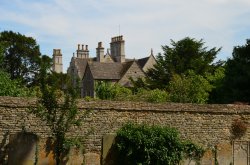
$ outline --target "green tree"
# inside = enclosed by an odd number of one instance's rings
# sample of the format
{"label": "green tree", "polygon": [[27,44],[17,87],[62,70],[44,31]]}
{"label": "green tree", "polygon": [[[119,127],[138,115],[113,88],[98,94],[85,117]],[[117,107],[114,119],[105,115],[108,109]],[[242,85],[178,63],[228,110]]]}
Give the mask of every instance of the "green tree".
{"label": "green tree", "polygon": [[214,48],[207,50],[207,47],[204,46],[203,40],[196,40],[192,38],[187,37],[177,42],[171,40],[171,46],[162,46],[163,54],[160,53],[157,57],[157,63],[154,68],[150,69],[147,73],[148,77],[149,77],[148,81],[153,88],[166,88],[168,84],[171,80],[172,76],[176,74],[186,74],[188,70],[193,70],[195,74],[204,76],[206,73],[213,72],[216,66],[213,62],[220,49]]}
{"label": "green tree", "polygon": [[23,97],[34,96],[35,94],[35,93],[31,91],[32,90],[25,87],[17,80],[11,80],[9,74],[0,69],[0,96],[8,96],[19,97]]}
{"label": "green tree", "polygon": [[212,91],[209,94],[209,98],[208,102],[211,103],[221,103],[224,96],[223,95],[223,85],[225,74],[225,67],[223,63],[222,65],[217,68],[216,69],[213,74],[209,73],[206,77],[207,79],[213,87]]}
{"label": "green tree", "polygon": [[247,39],[245,45],[241,46],[236,46],[233,51],[232,58],[228,59],[226,63],[225,70],[225,78],[223,90],[224,98],[223,102],[225,103],[240,102],[245,102],[249,103],[250,101],[250,85],[249,87],[250,81],[250,39]]}
{"label": "green tree", "polygon": [[183,75],[177,75],[179,74],[174,75],[172,79],[169,84],[168,88],[170,97],[170,100],[173,102],[192,103],[205,103],[208,101],[209,97],[209,92],[211,92],[213,87],[209,82],[209,81],[202,76],[200,75],[195,74],[193,71],[189,71],[186,75],[182,74]]}
{"label": "green tree", "polygon": [[[56,83],[51,86],[47,85],[48,75],[46,71],[46,67],[41,69],[41,74],[40,85],[41,95],[38,100],[38,107],[31,109],[31,112],[38,116],[44,121],[45,121],[50,128],[52,132],[52,136],[54,140],[54,147],[55,145],[54,153],[57,165],[61,164],[63,160],[65,155],[69,150],[68,146],[70,139],[66,139],[66,133],[74,126],[80,126],[81,122],[88,112],[84,113],[82,116],[79,112],[77,108],[76,101],[77,94],[73,87],[72,88],[69,84],[64,94],[64,98],[62,99],[58,97]],[[77,143],[79,144],[79,140]]]}
{"label": "green tree", "polygon": [[0,42],[0,69],[4,68],[3,67],[3,63],[4,57],[3,53],[4,49],[3,50],[3,46]]}
{"label": "green tree", "polygon": [[20,79],[22,83],[27,84],[33,82],[35,77],[38,73],[40,61],[41,60],[40,58],[41,54],[39,50],[39,47],[36,42],[32,37],[27,37],[19,33],[17,33],[10,31],[3,31],[0,35],[0,42],[4,47],[4,54],[3,67],[5,71],[9,73],[11,77],[11,79]]}
{"label": "green tree", "polygon": [[136,124],[128,123],[118,130],[116,138],[115,145],[117,147],[119,154],[118,156],[119,158],[115,164],[132,164],[155,165],[153,164],[162,165],[171,165],[180,163],[181,159],[188,158],[195,160],[199,160],[203,156],[204,150],[200,147],[191,142],[183,141],[180,138],[179,133],[176,129],[169,127],[153,126],[149,126],[145,124],[140,125]]}
{"label": "green tree", "polygon": [[[41,74],[42,67],[43,69],[44,70],[47,77],[47,83],[48,83],[50,75],[52,75],[51,69],[53,62],[52,64],[52,60],[49,56],[45,55],[42,55],[39,61],[39,69],[38,67],[34,78],[33,77],[33,81],[28,85],[33,87],[35,87],[33,86],[38,87],[40,85],[41,79],[42,79],[44,75]],[[51,80],[49,85],[51,85],[55,82],[52,81]]]}

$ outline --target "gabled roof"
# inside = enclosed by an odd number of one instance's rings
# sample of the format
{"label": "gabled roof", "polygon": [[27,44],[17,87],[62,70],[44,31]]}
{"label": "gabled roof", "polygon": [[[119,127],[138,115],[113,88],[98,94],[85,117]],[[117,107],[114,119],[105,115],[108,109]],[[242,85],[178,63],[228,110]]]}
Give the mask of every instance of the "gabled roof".
{"label": "gabled roof", "polygon": [[92,75],[94,79],[98,80],[119,80],[126,74],[129,69],[135,62],[143,72],[143,68],[147,63],[151,56],[148,57],[144,58],[142,58],[137,60],[133,59],[126,59],[126,62],[121,63],[115,62],[108,63],[108,62],[101,63],[96,61],[96,58],[90,58],[86,59],[76,58],[72,59],[72,61],[76,67],[78,71],[78,75],[80,79],[82,79],[86,71],[86,67],[88,66]]}
{"label": "gabled roof", "polygon": [[76,68],[77,68],[78,72],[78,75],[80,79],[82,79],[84,75],[86,69],[87,63],[93,61],[97,59],[93,58],[83,59],[79,58],[72,58],[72,62],[74,63]]}
{"label": "gabled roof", "polygon": [[143,58],[137,60],[138,63],[141,68],[145,67],[144,66],[147,62],[150,57],[151,56]]}
{"label": "gabled roof", "polygon": [[78,74],[80,78],[82,78],[85,72],[85,71],[87,64],[88,60],[87,59],[83,59],[77,58],[78,59],[74,59],[76,65],[78,70]]}
{"label": "gabled roof", "polygon": [[156,60],[153,54],[152,55],[152,51],[151,49],[151,53],[148,57],[142,58],[137,60],[137,62],[144,72],[147,72],[148,69],[154,67],[155,63],[156,65]]}
{"label": "gabled roof", "polygon": [[92,75],[94,79],[111,80],[119,80],[121,77],[121,73],[123,66],[121,63],[107,63],[93,62],[89,62],[88,65],[92,74]]}
{"label": "gabled roof", "polygon": [[135,61],[133,60],[134,61],[130,61],[122,63],[123,67],[121,71],[121,76],[123,76],[131,66]]}

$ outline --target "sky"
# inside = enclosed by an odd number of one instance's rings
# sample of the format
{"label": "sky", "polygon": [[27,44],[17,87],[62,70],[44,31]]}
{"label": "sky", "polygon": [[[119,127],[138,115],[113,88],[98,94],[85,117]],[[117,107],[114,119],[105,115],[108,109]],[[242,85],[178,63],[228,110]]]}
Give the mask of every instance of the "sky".
{"label": "sky", "polygon": [[170,45],[170,40],[178,41],[186,37],[194,38],[197,40],[203,39],[208,49],[213,47],[222,48],[216,60],[225,60],[232,56],[232,51],[234,46],[244,45],[250,36],[250,23],[249,19],[250,13],[250,0],[121,0],[21,0],[0,0],[0,31],[10,30],[35,38],[40,47],[41,53],[52,57],[53,49],[61,49],[63,56],[63,61],[64,73],[68,67],[73,54],[77,48],[77,44],[89,45],[90,56],[95,58],[97,44],[101,41],[106,49],[109,48],[111,37],[123,35],[125,40],[125,53],[127,58],[140,58],[148,56],[152,47],[155,56],[162,51],[161,45]]}

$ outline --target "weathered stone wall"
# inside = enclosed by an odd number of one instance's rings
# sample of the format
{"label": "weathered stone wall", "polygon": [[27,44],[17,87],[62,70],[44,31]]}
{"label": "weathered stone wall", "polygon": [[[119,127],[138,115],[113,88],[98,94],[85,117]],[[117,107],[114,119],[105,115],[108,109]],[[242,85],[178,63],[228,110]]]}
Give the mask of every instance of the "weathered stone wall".
{"label": "weathered stone wall", "polygon": [[[101,101],[93,101],[87,102],[80,100],[78,106],[80,111],[83,113],[87,110],[91,110],[80,128],[74,127],[68,136],[84,136],[91,130],[91,134],[86,139],[86,152],[101,154],[102,137],[106,134],[113,133],[125,123],[129,121],[139,123],[143,123],[159,125],[165,125],[177,128],[181,133],[181,137],[185,139],[189,139],[204,146],[206,148],[212,147],[218,144],[227,144],[231,145],[231,136],[230,129],[234,119],[242,118],[245,121],[249,121],[250,117],[250,106],[244,105],[212,105],[190,104],[178,104],[174,103],[156,104],[137,102],[123,102]],[[35,133],[39,138],[45,138],[50,136],[50,132],[44,121],[27,112],[27,109],[36,105],[34,99],[17,98],[7,97],[0,97],[0,143],[4,140],[7,134],[15,134],[21,131],[24,126],[26,131]],[[240,140],[245,141],[249,141],[250,137],[250,132],[248,128],[246,133]]]}

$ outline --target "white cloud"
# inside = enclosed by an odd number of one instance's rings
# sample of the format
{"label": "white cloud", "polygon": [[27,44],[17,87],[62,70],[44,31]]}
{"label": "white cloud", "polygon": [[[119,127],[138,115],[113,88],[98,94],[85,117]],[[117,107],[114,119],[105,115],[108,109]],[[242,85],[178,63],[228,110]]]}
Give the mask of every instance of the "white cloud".
{"label": "white cloud", "polygon": [[154,48],[156,53],[162,50],[160,45],[169,44],[170,39],[178,40],[188,36],[199,39],[203,38],[206,43],[209,47],[223,47],[223,51],[220,58],[224,58],[231,55],[232,47],[239,44],[240,39],[242,44],[250,34],[247,30],[250,26],[250,22],[248,21],[250,2],[249,0],[189,0],[185,1],[181,0],[128,0],[124,1],[110,0],[46,0],[42,1],[20,0],[14,0],[11,2],[7,0],[0,1],[0,24],[14,24],[21,30],[20,33],[29,34],[36,37],[41,47],[45,54],[51,54],[53,48],[61,48],[65,54],[64,58],[65,66],[68,66],[71,54],[75,49],[76,43],[81,43],[88,44],[91,49],[91,54],[95,55],[95,48],[98,41],[103,41],[108,48],[111,37],[119,34],[119,30],[118,26],[120,25],[120,30],[126,40],[126,51],[130,58],[137,57],[147,56],[151,48]]}

